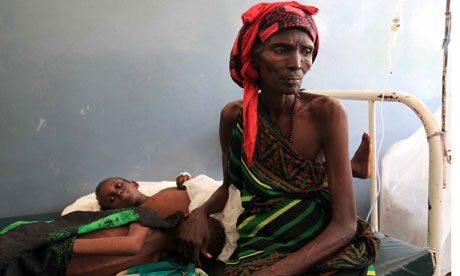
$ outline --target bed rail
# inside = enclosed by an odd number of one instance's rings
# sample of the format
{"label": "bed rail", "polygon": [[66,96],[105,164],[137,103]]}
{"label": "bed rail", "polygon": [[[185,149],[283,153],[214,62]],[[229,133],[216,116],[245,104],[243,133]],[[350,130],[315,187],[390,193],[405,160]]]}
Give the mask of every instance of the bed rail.
{"label": "bed rail", "polygon": [[[405,93],[393,91],[388,91],[384,93],[380,91],[356,90],[309,90],[310,93],[326,95],[340,99],[355,100],[364,100],[369,102],[369,131],[372,141],[371,166],[371,176],[370,197],[371,203],[375,201],[377,197],[377,178],[376,155],[375,104],[376,101],[382,101],[382,97],[384,102],[399,102],[404,104],[413,110],[420,119],[425,129],[427,137],[429,149],[429,174],[428,217],[428,234],[427,247],[434,249],[436,256],[436,267],[434,275],[439,276],[440,272],[442,225],[441,217],[442,207],[443,170],[444,161],[442,134],[434,117],[430,110],[422,102],[412,95]],[[377,231],[379,230],[377,206],[374,206],[371,215],[371,223],[373,228]]]}

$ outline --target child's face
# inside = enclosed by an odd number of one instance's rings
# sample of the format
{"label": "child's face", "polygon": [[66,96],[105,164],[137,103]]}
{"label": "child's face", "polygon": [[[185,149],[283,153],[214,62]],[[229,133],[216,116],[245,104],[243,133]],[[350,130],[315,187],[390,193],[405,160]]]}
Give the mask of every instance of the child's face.
{"label": "child's face", "polygon": [[133,181],[128,182],[117,178],[113,178],[106,181],[99,189],[97,197],[100,204],[104,206],[108,209],[118,209],[139,206],[139,201],[142,195],[138,190],[139,185]]}

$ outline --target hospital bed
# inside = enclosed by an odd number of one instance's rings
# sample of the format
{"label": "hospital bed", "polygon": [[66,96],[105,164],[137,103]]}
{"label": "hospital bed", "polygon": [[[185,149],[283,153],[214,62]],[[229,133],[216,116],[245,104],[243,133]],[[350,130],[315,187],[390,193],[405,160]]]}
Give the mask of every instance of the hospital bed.
{"label": "hospital bed", "polygon": [[[440,255],[442,226],[441,222],[442,200],[441,194],[443,182],[443,167],[445,163],[443,156],[442,142],[438,126],[431,112],[421,101],[409,94],[397,92],[361,91],[339,90],[317,90],[308,92],[327,95],[341,99],[369,101],[369,132],[372,140],[371,169],[371,177],[370,198],[373,203],[377,197],[377,172],[375,146],[376,137],[375,122],[375,103],[379,101],[403,103],[414,111],[423,123],[428,138],[429,148],[429,174],[428,219],[428,244],[423,248],[414,246],[379,232],[378,211],[375,206],[372,211],[371,223],[382,243],[377,255],[377,261],[374,265],[376,275],[391,276],[416,275],[420,276],[431,275],[440,276]],[[45,214],[19,217],[5,218],[0,219],[0,229],[17,220],[37,220],[41,221],[55,218],[61,215],[61,211]],[[215,275],[222,271],[223,263],[217,262],[206,269],[210,275]],[[159,185],[155,181],[147,185]]]}
{"label": "hospital bed", "polygon": [[374,230],[378,232],[377,236],[382,239],[382,246],[378,253],[378,257],[375,265],[376,275],[440,275],[442,220],[442,188],[446,178],[444,174],[447,160],[443,153],[442,134],[431,111],[419,100],[410,94],[393,91],[380,91],[344,90],[318,90],[308,92],[331,96],[339,99],[368,101],[369,125],[369,131],[372,142],[371,167],[370,202],[374,202],[377,198],[376,126],[375,121],[375,103],[380,101],[401,103],[412,109],[420,119],[425,129],[429,150],[429,183],[427,203],[428,211],[428,227],[427,232],[428,238],[426,248],[419,248],[387,236],[379,232],[378,211],[377,205],[372,209],[371,224]]}

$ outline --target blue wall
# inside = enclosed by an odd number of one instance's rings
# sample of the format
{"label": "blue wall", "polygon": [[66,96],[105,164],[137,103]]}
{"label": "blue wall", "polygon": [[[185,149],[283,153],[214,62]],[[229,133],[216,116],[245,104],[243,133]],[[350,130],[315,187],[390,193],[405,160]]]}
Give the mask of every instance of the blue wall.
{"label": "blue wall", "polygon": [[[229,52],[241,24],[240,14],[257,1],[212,1],[208,0],[182,1],[110,1],[2,0],[0,6],[0,176],[2,191],[0,195],[0,217],[59,211],[78,197],[93,191],[98,181],[110,176],[118,176],[138,180],[174,180],[178,172],[186,168],[194,175],[203,173],[216,179],[222,179],[218,133],[219,111],[227,102],[242,97],[242,90],[229,78],[228,67]],[[387,89],[414,93],[433,111],[440,106],[442,59],[441,45],[444,31],[444,3],[434,0],[404,3],[401,10],[401,25],[392,54],[392,77],[387,81],[389,67],[388,46],[394,38],[389,30],[399,1],[353,1],[310,1],[321,10],[316,17],[321,39],[319,55],[312,70],[305,79],[303,86],[307,89]],[[382,152],[396,141],[407,137],[421,125],[415,115],[400,104],[385,105],[385,137]],[[351,154],[358,146],[362,132],[367,128],[367,104],[344,101],[349,117]],[[357,181],[355,188],[359,204],[358,213],[364,217],[368,208],[368,181]]]}

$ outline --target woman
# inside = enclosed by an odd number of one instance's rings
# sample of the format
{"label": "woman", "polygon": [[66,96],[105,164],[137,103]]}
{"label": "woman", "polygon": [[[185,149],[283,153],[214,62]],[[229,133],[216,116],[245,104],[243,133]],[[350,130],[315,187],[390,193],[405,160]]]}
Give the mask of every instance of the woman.
{"label": "woman", "polygon": [[183,254],[192,258],[199,263],[199,252],[205,254],[209,234],[205,222],[206,217],[222,209],[228,197],[228,186],[233,183],[240,190],[244,211],[238,219],[237,227],[240,235],[238,247],[226,265],[225,275],[341,275],[365,275],[368,266],[375,261],[375,251],[379,242],[373,235],[368,225],[356,216],[351,167],[349,160],[347,115],[341,103],[331,97],[310,94],[300,89],[304,75],[309,71],[317,55],[319,43],[317,29],[312,17],[318,10],[314,7],[306,6],[293,2],[259,3],[242,15],[243,25],[233,46],[230,65],[231,75],[235,82],[244,88],[244,99],[226,105],[221,113],[220,132],[224,177],[223,184],[205,204],[191,213],[181,234]]}

